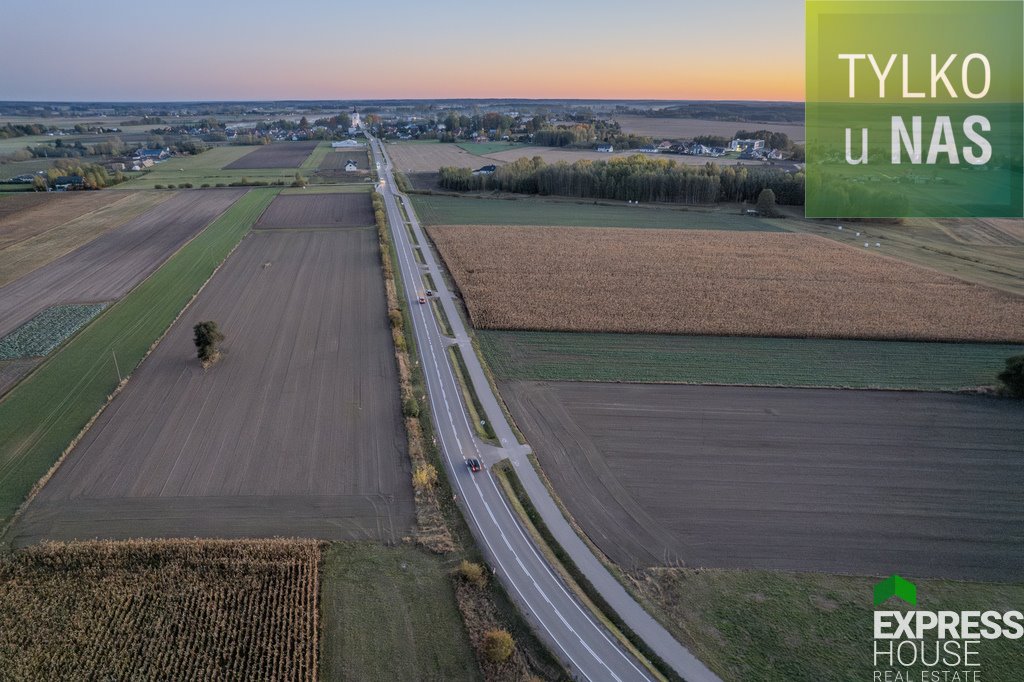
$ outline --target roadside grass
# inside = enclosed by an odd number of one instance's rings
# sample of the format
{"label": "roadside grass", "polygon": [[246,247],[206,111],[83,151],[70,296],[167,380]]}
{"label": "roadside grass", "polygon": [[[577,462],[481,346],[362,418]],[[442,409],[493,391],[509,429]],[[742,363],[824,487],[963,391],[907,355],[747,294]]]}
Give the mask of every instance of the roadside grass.
{"label": "roadside grass", "polygon": [[45,475],[118,387],[118,373],[129,375],[245,234],[277,193],[274,189],[251,190],[120,301],[109,307],[92,323],[0,400],[0,529],[6,526],[38,481]]}
{"label": "roadside grass", "polygon": [[497,445],[497,437],[492,424],[483,417],[486,415],[469,375],[461,350],[458,345],[449,346],[448,351],[455,376],[459,383],[467,409],[477,435],[481,438]]}
{"label": "roadside grass", "polygon": [[[873,680],[873,621],[872,588],[880,578],[808,573],[703,569],[653,568],[633,574],[634,592],[638,592],[652,614],[699,658],[724,679],[777,681],[814,680]],[[1018,610],[1024,601],[1024,584],[989,584],[911,578],[917,586],[918,609],[963,611]],[[1020,677],[1020,641],[1005,639],[980,641],[977,647],[980,678],[987,680],[1014,680]],[[919,667],[909,666],[909,680],[925,679]],[[895,600],[884,605],[887,610],[908,610]],[[929,659],[934,655],[934,638],[925,638],[932,648]]]}
{"label": "roadside grass", "polygon": [[1023,345],[810,339],[507,331],[476,330],[476,334],[487,363],[498,380],[520,380],[675,383],[867,388],[933,391],[953,391],[995,385],[1008,357],[1024,353]]}
{"label": "roadside grass", "polygon": [[324,550],[321,578],[322,628],[320,678],[326,680],[480,680],[480,673],[457,607],[448,565],[440,558],[408,545],[389,547],[366,543],[337,543]]}
{"label": "roadside grass", "polygon": [[455,337],[443,306],[438,299],[434,298],[429,302],[432,308],[442,334],[448,337]]}
{"label": "roadside grass", "polygon": [[477,143],[463,142],[456,145],[469,153],[476,155],[482,156],[529,146],[525,144],[506,142],[497,142]]}
{"label": "roadside grass", "polygon": [[665,206],[633,205],[603,202],[566,200],[531,197],[521,197],[508,199],[473,196],[410,194],[417,213],[424,225],[533,225],[599,227],[619,227],[756,231],[785,232],[783,228],[769,223],[759,218],[742,215],[737,207],[722,209],[688,209]]}

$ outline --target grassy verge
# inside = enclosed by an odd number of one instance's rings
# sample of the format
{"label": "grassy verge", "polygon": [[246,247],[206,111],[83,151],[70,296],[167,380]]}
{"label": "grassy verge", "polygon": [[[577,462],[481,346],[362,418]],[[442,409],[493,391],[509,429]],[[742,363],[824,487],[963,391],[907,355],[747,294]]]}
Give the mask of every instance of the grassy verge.
{"label": "grassy verge", "polygon": [[302,171],[313,171],[317,169],[327,153],[331,151],[330,142],[325,141],[321,141],[318,145],[302,163],[299,169]]}
{"label": "grassy verge", "polygon": [[276,190],[255,190],[249,192],[120,301],[110,307],[0,401],[0,527],[5,526],[32,489],[103,406],[119,384],[113,356],[124,375],[130,374],[235,246],[273,198]]}
{"label": "grassy verge", "polygon": [[442,334],[449,337],[453,337],[454,333],[451,328],[447,315],[442,304],[437,298],[433,298],[430,302],[430,304]]}
{"label": "grassy verge", "polygon": [[[479,333],[478,329],[469,332],[471,337],[471,343],[475,353],[486,377],[490,388],[492,392],[495,396],[499,405],[519,444],[523,445],[527,443],[525,436],[521,431],[512,416],[497,386],[497,383],[486,358],[482,351],[478,337],[475,335]],[[473,329],[467,325],[467,329]]]}
{"label": "grassy verge", "polygon": [[661,680],[681,680],[674,670],[655,654],[640,637],[635,634],[618,616],[556,540],[535,508],[513,468],[505,461],[491,468],[497,475],[514,507],[555,566],[560,568],[571,587],[578,594],[588,607],[609,629],[623,645]]}
{"label": "grassy verge", "polygon": [[840,340],[581,333],[477,331],[482,352],[499,380],[524,380],[720,384],[868,388],[938,391],[952,391],[996,384],[996,376],[1005,366],[1005,359],[1024,352],[1021,345]]}
{"label": "grassy verge", "polygon": [[[807,573],[697,569],[658,568],[635,573],[635,585],[649,609],[682,642],[723,679],[780,681],[801,680],[872,680],[872,588],[879,578]],[[1024,585],[989,584],[915,579],[920,610],[1017,610],[1024,601]],[[996,682],[1020,679],[1020,642],[1004,639],[978,643],[980,679]],[[922,680],[921,671],[911,666],[906,680]],[[900,609],[895,602],[885,608]]]}
{"label": "grassy verge", "polygon": [[456,603],[448,566],[441,558],[410,546],[388,547],[366,543],[337,543],[324,551],[321,578],[322,629],[320,678],[326,680],[474,680],[481,678]]}
{"label": "grassy verge", "polygon": [[456,378],[459,383],[472,422],[477,433],[481,438],[497,444],[497,437],[490,422],[484,419],[485,412],[470,378],[460,347],[455,345],[449,347],[448,351]]}

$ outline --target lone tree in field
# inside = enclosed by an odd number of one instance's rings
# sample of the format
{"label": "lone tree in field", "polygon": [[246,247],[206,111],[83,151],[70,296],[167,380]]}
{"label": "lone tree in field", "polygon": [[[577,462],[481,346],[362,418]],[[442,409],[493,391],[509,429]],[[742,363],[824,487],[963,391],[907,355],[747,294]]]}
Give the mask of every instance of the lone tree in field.
{"label": "lone tree in field", "polygon": [[483,648],[486,659],[493,663],[504,663],[512,654],[514,649],[515,643],[510,633],[502,629],[496,629],[486,632],[484,637]]}
{"label": "lone tree in field", "polygon": [[197,349],[197,355],[204,368],[208,367],[218,360],[220,356],[219,344],[226,338],[219,330],[216,321],[205,321],[194,325],[194,342]]}
{"label": "lone tree in field", "polygon": [[1024,398],[1024,355],[1017,355],[1006,360],[1006,368],[998,375],[998,379],[1002,382],[1004,393],[1010,396],[1018,398]]}
{"label": "lone tree in field", "polygon": [[757,209],[760,214],[766,216],[774,216],[776,213],[776,196],[772,189],[766,188],[761,191],[757,199]]}

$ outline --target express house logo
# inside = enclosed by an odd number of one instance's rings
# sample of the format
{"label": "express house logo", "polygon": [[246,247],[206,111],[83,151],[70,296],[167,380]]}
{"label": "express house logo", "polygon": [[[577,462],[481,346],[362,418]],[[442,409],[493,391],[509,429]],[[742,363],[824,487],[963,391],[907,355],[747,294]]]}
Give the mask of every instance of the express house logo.
{"label": "express house logo", "polygon": [[[998,611],[994,610],[936,611],[918,608],[918,590],[915,584],[898,575],[892,575],[875,585],[873,599],[875,610],[873,614],[873,680],[877,682],[982,682],[984,667],[984,642],[1003,638],[1018,641],[1024,636],[1024,615],[1018,610]],[[903,609],[893,610],[896,605],[902,605]],[[1020,674],[1024,680],[1024,667]]]}

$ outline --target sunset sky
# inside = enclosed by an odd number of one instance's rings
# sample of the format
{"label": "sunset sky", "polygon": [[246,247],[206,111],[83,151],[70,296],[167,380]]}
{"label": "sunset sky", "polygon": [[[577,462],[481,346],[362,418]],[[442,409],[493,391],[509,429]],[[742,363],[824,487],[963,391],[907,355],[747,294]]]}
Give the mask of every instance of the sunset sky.
{"label": "sunset sky", "polygon": [[629,1],[524,1],[503,6],[459,1],[360,3],[314,0],[298,3],[231,0],[180,0],[170,3],[107,1],[85,4],[75,0],[51,0],[46,3],[5,4],[0,32],[0,53],[6,65],[0,72],[0,100],[189,100],[420,98],[470,97],[803,100],[804,29],[803,0]]}

